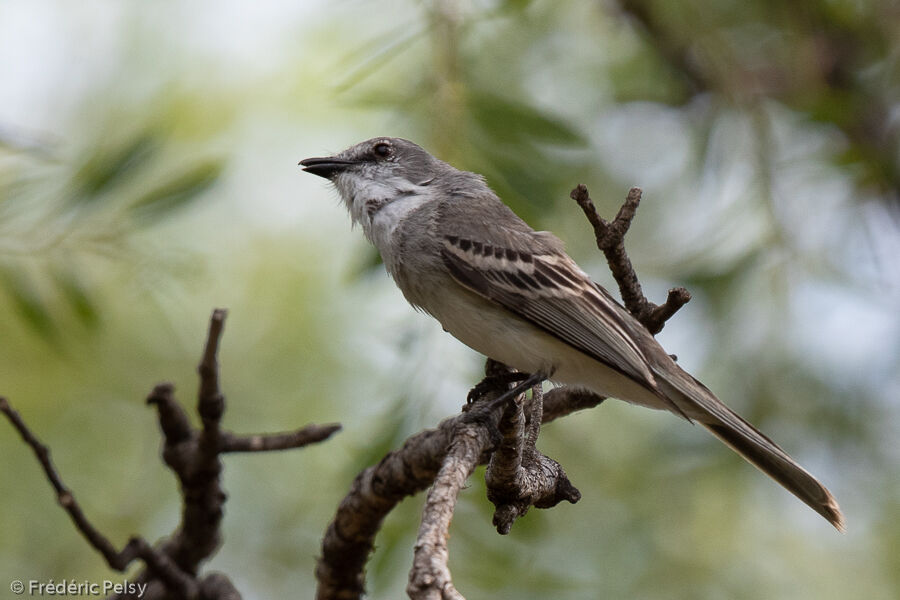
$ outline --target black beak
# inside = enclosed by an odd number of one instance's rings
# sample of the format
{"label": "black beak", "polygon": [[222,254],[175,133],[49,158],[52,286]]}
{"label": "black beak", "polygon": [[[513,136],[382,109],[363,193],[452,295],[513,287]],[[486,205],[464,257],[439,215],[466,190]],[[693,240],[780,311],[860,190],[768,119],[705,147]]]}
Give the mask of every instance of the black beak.
{"label": "black beak", "polygon": [[304,171],[329,179],[338,173],[344,170],[356,162],[334,157],[316,157],[302,160],[298,163],[304,167]]}

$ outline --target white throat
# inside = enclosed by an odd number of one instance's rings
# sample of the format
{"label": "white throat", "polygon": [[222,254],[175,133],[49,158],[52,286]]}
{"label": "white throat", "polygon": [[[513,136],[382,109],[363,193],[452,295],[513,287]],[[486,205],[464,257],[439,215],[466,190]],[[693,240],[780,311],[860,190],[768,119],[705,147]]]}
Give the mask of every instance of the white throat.
{"label": "white throat", "polygon": [[339,175],[334,182],[344,201],[351,215],[353,222],[360,224],[365,235],[379,251],[388,269],[393,272],[395,258],[392,250],[395,246],[393,239],[398,226],[415,210],[433,199],[433,190],[427,186],[414,184],[405,179],[393,177],[374,180],[348,173]]}

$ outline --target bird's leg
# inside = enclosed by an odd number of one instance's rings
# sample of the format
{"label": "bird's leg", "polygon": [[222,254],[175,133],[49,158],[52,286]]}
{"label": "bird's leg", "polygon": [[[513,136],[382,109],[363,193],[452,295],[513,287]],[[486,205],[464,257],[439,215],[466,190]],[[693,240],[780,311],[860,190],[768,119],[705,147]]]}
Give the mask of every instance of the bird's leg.
{"label": "bird's leg", "polygon": [[[543,417],[543,395],[541,384],[553,374],[539,371],[522,380],[514,387],[487,403],[487,411],[503,410],[497,426],[500,438],[491,456],[485,475],[488,498],[495,506],[493,522],[500,534],[508,533],[514,521],[526,513],[530,507],[548,508],[564,500],[574,503],[580,499],[580,493],[571,483],[559,463],[541,454],[535,447]],[[522,395],[528,388],[532,388],[532,397],[530,402],[525,401]]]}
{"label": "bird's leg", "polygon": [[[530,388],[539,385],[549,377],[547,375],[539,371],[530,375],[523,380],[515,386],[491,401],[490,408],[491,409],[501,406],[525,391]],[[516,375],[523,375],[518,373]]]}
{"label": "bird's leg", "polygon": [[471,405],[484,397],[490,392],[498,392],[507,391],[509,384],[522,381],[530,376],[526,373],[511,371],[506,371],[502,372],[488,374],[477,384],[470,390],[467,396],[467,405]]}
{"label": "bird's leg", "polygon": [[543,416],[543,392],[540,382],[532,388],[532,393],[531,402],[525,405],[525,410],[527,414],[527,420],[524,434],[525,440],[525,450],[528,454],[536,452],[536,443],[540,432]]}
{"label": "bird's leg", "polygon": [[[580,493],[571,483],[559,463],[541,454],[535,446],[542,419],[543,401],[541,382],[548,376],[538,372],[492,402],[491,406],[516,397],[529,386],[533,386],[533,395],[530,404],[522,402],[510,402],[505,408],[498,424],[501,439],[492,455],[485,473],[488,498],[495,506],[493,522],[499,533],[507,534],[516,519],[526,514],[530,507],[548,508],[564,500],[573,503],[580,499]],[[525,410],[529,413],[530,422],[526,422]]]}

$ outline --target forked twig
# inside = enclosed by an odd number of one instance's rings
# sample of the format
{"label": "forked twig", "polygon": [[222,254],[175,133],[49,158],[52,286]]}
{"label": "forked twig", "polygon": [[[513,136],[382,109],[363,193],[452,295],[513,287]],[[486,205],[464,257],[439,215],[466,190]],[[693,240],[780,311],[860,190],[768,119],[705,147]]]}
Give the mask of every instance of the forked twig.
{"label": "forked twig", "polygon": [[585,185],[580,184],[569,194],[579,205],[593,228],[597,246],[605,255],[611,272],[617,283],[624,303],[629,312],[654,335],[661,331],[666,321],[691,299],[691,295],[685,288],[679,287],[669,290],[666,302],[660,306],[649,301],[644,295],[639,281],[624,247],[624,238],[636,213],[642,194],[641,189],[636,187],[630,189],[625,201],[613,221],[609,222],[599,216]]}
{"label": "forked twig", "polygon": [[58,502],[70,516],[79,532],[104,558],[112,569],[123,573],[135,560],[143,561],[144,567],[134,579],[136,593],[129,592],[113,596],[121,599],[140,596],[142,600],[165,599],[239,600],[240,594],[228,578],[218,573],[198,575],[199,566],[216,551],[221,541],[220,527],[226,496],[221,486],[221,453],[252,452],[296,448],[326,439],[340,429],[340,425],[311,425],[292,432],[244,436],[222,430],[220,424],[225,408],[225,399],[219,388],[217,353],[226,315],[225,310],[215,310],[211,318],[209,331],[199,368],[200,380],[197,408],[204,426],[199,430],[193,427],[187,414],[175,398],[173,385],[166,383],[156,385],[146,401],[155,408],[163,437],[162,457],[179,479],[183,503],[181,523],[175,533],[154,546],[141,537],[132,537],[120,551],[89,521],[73,494],[64,484],[51,459],[49,448],[39,440],[5,398],[0,398],[0,409],[35,454],[57,495]]}

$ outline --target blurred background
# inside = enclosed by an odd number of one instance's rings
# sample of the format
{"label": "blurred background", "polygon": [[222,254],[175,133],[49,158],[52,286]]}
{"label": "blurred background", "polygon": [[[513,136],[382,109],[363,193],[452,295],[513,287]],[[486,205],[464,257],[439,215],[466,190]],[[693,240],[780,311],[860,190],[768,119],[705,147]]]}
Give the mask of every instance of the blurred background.
{"label": "blurred background", "polygon": [[[632,184],[644,188],[644,200],[626,243],[649,297],[660,302],[669,286],[684,285],[695,297],[658,337],[680,362],[823,480],[841,501],[849,527],[845,536],[705,433],[670,416],[612,402],[554,423],[542,432],[541,449],[562,463],[585,497],[579,504],[532,511],[504,538],[493,531],[480,468],[453,519],[450,565],[458,588],[470,598],[894,599],[900,595],[900,50],[900,8],[894,0],[777,2],[472,0],[114,2],[110,0],[0,0],[0,388],[44,441],[90,518],[120,547],[135,532],[153,541],[174,530],[181,510],[176,482],[159,460],[156,418],[142,401],[157,381],[173,380],[183,403],[194,405],[195,370],[212,308],[229,308],[221,356],[227,427],[240,432],[277,431],[313,422],[341,421],[345,430],[325,444],[290,453],[225,457],[225,544],[207,567],[227,573],[247,598],[313,597],[314,562],[325,527],[355,474],[414,433],[458,412],[484,361],[406,305],[325,181],[302,173],[296,163],[377,135],[405,136],[460,168],[478,171],[532,226],[556,231],[582,266],[604,285],[613,285],[588,225],[567,193],[578,182],[587,184],[601,213],[611,218]],[[28,449],[8,425],[0,422],[0,596],[12,579],[117,579],[76,532]],[[406,500],[386,521],[368,570],[371,598],[403,597],[422,497]]]}

